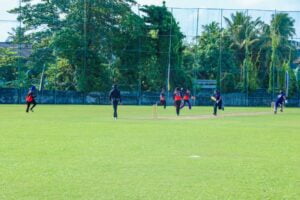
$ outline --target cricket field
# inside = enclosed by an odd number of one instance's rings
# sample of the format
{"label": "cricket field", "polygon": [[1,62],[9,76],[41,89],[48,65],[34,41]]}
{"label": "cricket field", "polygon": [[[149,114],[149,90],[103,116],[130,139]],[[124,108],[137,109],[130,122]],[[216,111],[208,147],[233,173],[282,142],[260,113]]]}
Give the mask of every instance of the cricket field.
{"label": "cricket field", "polygon": [[25,105],[0,105],[0,200],[154,200],[284,200],[300,200],[300,108],[286,108],[283,113],[273,114],[271,108],[256,108],[226,107],[224,112],[220,111],[217,117],[212,116],[212,107],[195,107],[191,110],[184,108],[180,117],[175,116],[175,108],[170,106],[165,110],[159,106],[156,112],[152,106],[119,106],[119,120],[112,120],[112,106],[38,105],[33,113],[25,113]]}

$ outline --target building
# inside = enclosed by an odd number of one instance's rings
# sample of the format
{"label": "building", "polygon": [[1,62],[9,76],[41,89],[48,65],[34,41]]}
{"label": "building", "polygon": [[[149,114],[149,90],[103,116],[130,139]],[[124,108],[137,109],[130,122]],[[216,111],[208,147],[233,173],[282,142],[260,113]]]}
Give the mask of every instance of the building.
{"label": "building", "polygon": [[17,55],[19,55],[23,57],[29,57],[31,54],[32,50],[32,46],[27,44],[16,44],[9,42],[0,42],[0,48],[8,48],[12,50],[12,51],[17,53]]}

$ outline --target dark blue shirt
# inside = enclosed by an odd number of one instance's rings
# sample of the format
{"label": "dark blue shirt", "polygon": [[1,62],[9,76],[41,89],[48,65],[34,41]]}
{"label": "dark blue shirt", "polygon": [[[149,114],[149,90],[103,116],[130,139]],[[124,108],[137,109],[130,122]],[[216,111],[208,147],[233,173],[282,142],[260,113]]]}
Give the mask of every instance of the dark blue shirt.
{"label": "dark blue shirt", "polygon": [[221,100],[221,96],[219,92],[218,92],[213,95],[217,101]]}
{"label": "dark blue shirt", "polygon": [[277,97],[277,102],[282,103],[284,102],[285,98],[285,93],[280,93]]}
{"label": "dark blue shirt", "polygon": [[121,96],[121,94],[119,90],[117,89],[112,89],[109,94],[109,99],[113,101],[120,101],[121,102],[122,101]]}

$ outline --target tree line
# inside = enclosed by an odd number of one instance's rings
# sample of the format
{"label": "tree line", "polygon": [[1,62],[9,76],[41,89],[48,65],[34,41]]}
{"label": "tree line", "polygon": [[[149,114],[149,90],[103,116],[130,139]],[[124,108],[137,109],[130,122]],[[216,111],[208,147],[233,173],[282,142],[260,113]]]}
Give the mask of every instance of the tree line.
{"label": "tree line", "polygon": [[[296,81],[296,75],[290,66],[296,55],[296,49],[290,41],[295,33],[294,20],[287,13],[278,13],[273,15],[270,24],[266,24],[259,18],[254,19],[242,12],[236,12],[228,18],[224,17],[226,28],[222,28],[216,21],[204,26],[202,32],[193,43],[185,42],[185,36],[175,18],[165,5],[159,6],[141,6],[137,12],[132,10],[134,0],[51,0],[43,0],[39,3],[33,4],[31,0],[23,0],[23,5],[8,12],[18,15],[18,21],[22,22],[22,26],[12,30],[8,40],[15,44],[30,45],[31,53],[29,57],[23,57],[12,50],[0,48],[0,83],[15,87],[27,87],[32,84],[32,80],[39,80],[44,70],[45,77],[44,84],[45,89],[66,90],[74,90],[87,92],[108,90],[113,83],[117,83],[127,90],[152,91],[157,91],[164,87],[174,88],[178,86],[189,88],[195,87],[194,81],[198,79],[209,79],[218,80],[218,87],[224,92],[243,91],[254,91],[260,88],[267,88],[270,92],[276,88],[284,88],[285,80],[285,74],[289,71],[290,79],[290,91],[295,92],[299,85]],[[167,82],[168,69],[170,65],[170,86]]]}
{"label": "tree line", "polygon": [[226,24],[226,28],[221,28],[217,22],[213,22],[203,27],[203,31],[196,44],[191,46],[188,50],[189,54],[196,58],[196,69],[198,76],[208,79],[219,79],[220,88],[224,91],[254,91],[261,88],[266,88],[270,93],[276,89],[285,89],[286,74],[288,73],[290,82],[289,87],[291,93],[295,93],[299,85],[296,81],[296,75],[291,66],[292,62],[296,57],[296,49],[291,39],[295,34],[294,20],[286,13],[278,13],[272,15],[271,23],[267,24],[259,18],[254,19],[243,12],[237,12],[228,17],[224,17]]}

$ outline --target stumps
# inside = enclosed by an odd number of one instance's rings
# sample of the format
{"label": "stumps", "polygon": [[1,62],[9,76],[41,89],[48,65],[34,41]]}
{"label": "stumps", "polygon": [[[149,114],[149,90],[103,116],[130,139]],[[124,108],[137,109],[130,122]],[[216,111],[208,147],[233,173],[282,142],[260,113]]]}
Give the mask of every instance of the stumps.
{"label": "stumps", "polygon": [[157,106],[158,108],[157,104],[153,104],[152,115],[153,115],[153,119],[157,119],[158,117],[157,110]]}
{"label": "stumps", "polygon": [[274,109],[275,103],[273,100],[271,103],[271,109],[273,110]]}

